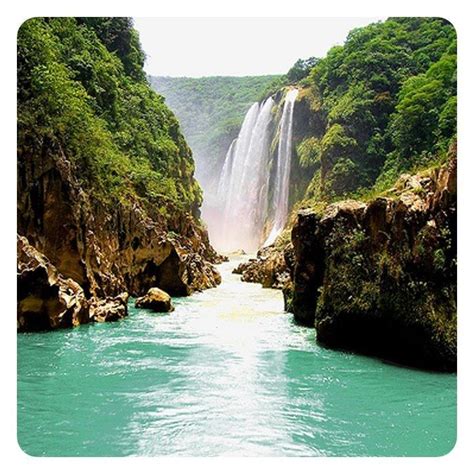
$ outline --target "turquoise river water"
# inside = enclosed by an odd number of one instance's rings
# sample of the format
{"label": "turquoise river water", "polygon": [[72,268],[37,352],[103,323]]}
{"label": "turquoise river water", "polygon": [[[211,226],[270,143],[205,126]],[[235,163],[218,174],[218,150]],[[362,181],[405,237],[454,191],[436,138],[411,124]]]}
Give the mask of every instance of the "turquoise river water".
{"label": "turquoise river water", "polygon": [[294,325],[290,314],[284,312],[281,292],[243,282],[231,272],[238,260],[220,265],[223,281],[220,287],[175,300],[176,311],[169,314],[156,314],[130,307],[130,316],[119,322],[80,326],[76,329],[18,335],[18,442],[27,454],[41,456],[86,456],[167,455],[207,456],[221,455],[292,456],[349,455],[436,456],[448,453],[456,441],[456,376],[414,370],[387,364],[376,359],[321,348],[316,344],[314,330]]}

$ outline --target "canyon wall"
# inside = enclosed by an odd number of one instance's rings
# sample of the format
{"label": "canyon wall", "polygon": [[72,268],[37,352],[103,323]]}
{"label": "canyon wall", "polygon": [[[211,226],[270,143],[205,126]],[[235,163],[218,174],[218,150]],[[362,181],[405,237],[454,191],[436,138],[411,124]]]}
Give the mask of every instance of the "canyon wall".
{"label": "canyon wall", "polygon": [[17,220],[18,246],[18,330],[34,330],[67,327],[90,321],[114,320],[125,315],[128,295],[138,296],[156,285],[174,296],[183,296],[220,284],[220,276],[212,264],[220,259],[209,244],[207,232],[200,221],[201,191],[193,176],[194,166],[192,154],[181,133],[176,118],[147,83],[143,71],[143,56],[131,20],[124,18],[67,18],[49,19],[35,18],[24,23],[19,32],[18,103]]}

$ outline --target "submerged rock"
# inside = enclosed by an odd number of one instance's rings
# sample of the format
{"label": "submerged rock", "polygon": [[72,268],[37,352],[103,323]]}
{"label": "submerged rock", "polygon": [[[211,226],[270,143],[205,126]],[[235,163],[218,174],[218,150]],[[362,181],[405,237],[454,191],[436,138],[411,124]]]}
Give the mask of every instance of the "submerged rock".
{"label": "submerged rock", "polygon": [[149,289],[146,295],[143,296],[136,299],[135,307],[139,308],[143,308],[152,310],[156,312],[170,312],[174,310],[174,308],[171,302],[171,298],[169,294],[162,290],[158,288],[154,287]]}

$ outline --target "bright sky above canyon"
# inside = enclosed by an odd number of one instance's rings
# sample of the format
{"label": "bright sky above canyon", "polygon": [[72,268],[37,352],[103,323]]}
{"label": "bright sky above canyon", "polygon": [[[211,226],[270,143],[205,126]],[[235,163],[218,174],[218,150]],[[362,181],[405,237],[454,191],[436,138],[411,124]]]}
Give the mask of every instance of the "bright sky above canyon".
{"label": "bright sky above canyon", "polygon": [[147,56],[145,68],[148,74],[157,75],[198,77],[219,75],[234,76],[277,74],[286,73],[298,58],[306,58],[311,56],[322,57],[334,44],[342,44],[350,30],[383,19],[373,18],[135,18],[135,27],[139,30],[142,46]]}

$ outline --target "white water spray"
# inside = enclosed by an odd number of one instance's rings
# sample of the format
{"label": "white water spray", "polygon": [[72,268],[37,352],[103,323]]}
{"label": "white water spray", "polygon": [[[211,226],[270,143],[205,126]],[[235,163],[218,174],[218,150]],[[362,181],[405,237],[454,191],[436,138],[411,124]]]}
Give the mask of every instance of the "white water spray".
{"label": "white water spray", "polygon": [[280,136],[279,141],[276,174],[273,199],[273,205],[272,209],[274,213],[273,226],[264,246],[271,245],[284,227],[288,216],[289,184],[291,166],[292,148],[293,124],[293,116],[294,104],[298,94],[298,89],[292,89],[286,94],[279,132]]}
{"label": "white water spray", "polygon": [[[254,251],[263,243],[265,222],[272,217],[273,227],[264,245],[271,244],[285,225],[288,212],[289,183],[292,149],[292,133],[294,104],[298,93],[298,89],[290,89],[285,97],[281,119],[277,127],[279,139],[274,181],[270,187],[270,150],[272,130],[272,110],[275,104],[272,96],[263,103],[254,103],[247,112],[238,137],[232,143],[228,149],[218,184],[217,199],[221,212],[218,229],[213,229],[211,236],[213,245],[220,251],[226,252],[241,248],[248,252]],[[269,205],[269,188],[273,188],[273,202]]]}
{"label": "white water spray", "polygon": [[270,96],[263,104],[254,103],[249,110],[245,118],[238,137],[231,145],[227,153],[218,188],[218,199],[222,203],[223,213],[220,235],[214,237],[215,244],[220,250],[227,251],[242,248],[247,251],[255,250],[259,243],[260,233],[264,218],[267,205],[268,168],[267,166],[269,149],[271,113],[274,102]]}

